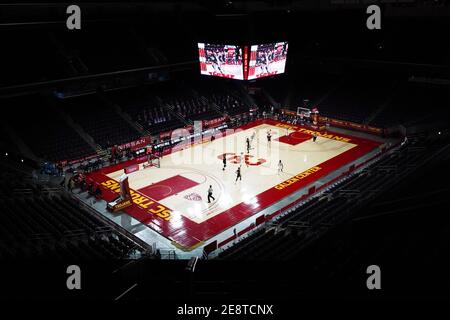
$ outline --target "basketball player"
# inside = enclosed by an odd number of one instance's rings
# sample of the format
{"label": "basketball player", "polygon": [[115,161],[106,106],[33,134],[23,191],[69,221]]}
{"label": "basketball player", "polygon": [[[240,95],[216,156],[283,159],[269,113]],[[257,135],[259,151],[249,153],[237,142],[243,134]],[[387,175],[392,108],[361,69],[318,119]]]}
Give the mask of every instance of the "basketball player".
{"label": "basketball player", "polygon": [[236,52],[236,64],[240,65],[241,64],[242,50],[240,47],[238,52]]}
{"label": "basketball player", "polygon": [[226,155],[224,155],[223,158],[223,172],[225,170],[227,162],[226,157]]}
{"label": "basketball player", "polygon": [[211,59],[212,65],[214,69],[215,72],[219,71],[222,75],[223,73],[221,66],[220,58],[217,53],[213,52],[212,56],[211,54]]}
{"label": "basketball player", "polygon": [[271,136],[270,129],[268,133],[267,134],[267,138],[268,144],[270,147],[271,141]]}
{"label": "basketball player", "polygon": [[315,132],[313,135],[313,142],[316,142],[317,136],[317,135]]}
{"label": "basketball player", "polygon": [[256,131],[253,131],[252,135],[251,136],[251,141],[252,143],[256,135]]}
{"label": "basketball player", "polygon": [[[242,167],[242,162],[245,161],[245,156],[243,152],[241,152],[239,162],[239,167]],[[246,162],[246,166],[248,167],[248,165]]]}
{"label": "basketball player", "polygon": [[284,48],[285,44],[279,44],[275,47],[274,56],[274,60],[277,61],[278,61],[284,58],[283,54],[284,52]]}
{"label": "basketball player", "polygon": [[241,167],[239,166],[236,172],[237,176],[236,175],[235,185],[236,183],[238,180],[238,178],[241,182],[242,180],[241,171]]}
{"label": "basketball player", "polygon": [[247,153],[251,152],[250,151],[250,140],[247,136],[246,141],[247,149]]}
{"label": "basketball player", "polygon": [[278,165],[278,173],[279,175],[282,171],[283,173],[283,168],[284,166],[281,160],[279,160]]}
{"label": "basketball player", "polygon": [[225,63],[228,64],[234,64],[234,60],[236,59],[236,55],[237,55],[235,48],[231,47],[228,47],[227,50],[225,59]]}
{"label": "basketball player", "polygon": [[211,184],[208,190],[208,203],[211,203],[210,199],[212,198],[214,202],[215,200],[215,198],[213,196],[213,189]]}
{"label": "basketball player", "polygon": [[261,70],[263,74],[265,70],[266,73],[269,73],[269,67],[268,69],[269,63],[269,56],[267,51],[264,51],[261,61]]}

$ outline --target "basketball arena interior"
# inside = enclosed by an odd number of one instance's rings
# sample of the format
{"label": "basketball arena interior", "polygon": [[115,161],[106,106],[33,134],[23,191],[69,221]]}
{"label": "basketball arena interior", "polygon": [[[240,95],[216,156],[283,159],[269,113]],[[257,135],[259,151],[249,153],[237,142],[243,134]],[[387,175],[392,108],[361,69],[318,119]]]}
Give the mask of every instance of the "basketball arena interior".
{"label": "basketball arena interior", "polygon": [[[450,288],[446,259],[450,249],[449,196],[450,52],[448,45],[450,2],[442,0],[373,1],[382,12],[368,11],[365,1],[276,1],[140,1],[80,2],[73,5],[50,2],[0,4],[1,57],[0,62],[0,166],[0,248],[2,299],[29,299],[149,301],[151,305],[174,301],[167,318],[186,302],[239,301],[240,305],[254,301],[295,301],[321,297],[366,299],[434,297],[447,298]],[[381,272],[381,289],[371,281],[371,269]],[[81,290],[70,278],[74,271],[81,271]],[[372,19],[381,19],[379,27],[370,27]]]}

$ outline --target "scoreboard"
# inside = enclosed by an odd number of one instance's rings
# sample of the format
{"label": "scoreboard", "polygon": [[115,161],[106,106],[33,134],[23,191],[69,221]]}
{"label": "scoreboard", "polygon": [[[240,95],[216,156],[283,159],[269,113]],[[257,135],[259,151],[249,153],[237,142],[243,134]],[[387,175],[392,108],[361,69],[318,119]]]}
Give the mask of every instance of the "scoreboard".
{"label": "scoreboard", "polygon": [[285,73],[285,68],[287,56],[288,44],[287,42],[278,42],[276,43],[265,44],[259,45],[253,45],[251,46],[249,67],[248,80],[270,76]]}
{"label": "scoreboard", "polygon": [[268,44],[252,45],[249,52],[249,46],[229,45],[202,43],[198,43],[200,70],[201,74],[205,75],[222,77],[240,80],[250,80],[270,76],[281,74],[285,72],[285,68],[287,56],[288,46],[288,42],[277,42]]}
{"label": "scoreboard", "polygon": [[235,45],[224,45],[216,44],[198,43],[200,67],[201,74],[206,75],[230,78],[234,79],[243,80],[244,78],[243,70],[242,47]]}

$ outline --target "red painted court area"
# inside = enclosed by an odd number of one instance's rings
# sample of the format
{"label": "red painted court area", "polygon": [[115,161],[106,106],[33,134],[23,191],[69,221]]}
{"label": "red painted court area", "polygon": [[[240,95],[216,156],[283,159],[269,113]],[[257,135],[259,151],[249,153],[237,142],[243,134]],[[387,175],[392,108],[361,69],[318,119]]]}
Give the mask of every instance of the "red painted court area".
{"label": "red painted court area", "polygon": [[310,134],[305,133],[301,132],[293,132],[288,135],[284,135],[274,140],[276,140],[280,142],[292,145],[297,145],[312,138],[312,135]]}
{"label": "red painted court area", "polygon": [[[253,200],[247,203],[243,202],[200,223],[195,222],[183,215],[175,212],[157,202],[158,201],[196,185],[196,182],[178,175],[132,192],[134,204],[124,210],[129,215],[147,225],[162,235],[172,240],[175,245],[184,250],[191,250],[204,243],[209,239],[230,228],[244,219],[248,218],[282,199],[288,195],[329,174],[339,168],[363,156],[378,147],[382,143],[366,139],[346,135],[338,133],[339,136],[349,138],[356,146],[304,172],[301,172],[280,184],[273,187],[255,196]],[[89,177],[100,184],[112,179],[104,174],[120,169],[120,165],[114,165],[113,168],[107,168],[91,173]],[[296,144],[311,138],[311,134],[296,131],[286,138]],[[102,186],[104,200],[109,201],[117,197],[118,193]],[[279,126],[284,124],[273,120],[261,120],[244,127],[247,129],[264,123]],[[171,211],[170,218],[162,218],[160,214],[166,210]],[[292,130],[301,130],[305,131],[305,127],[290,125]],[[319,136],[327,134],[334,134],[328,130],[326,133],[318,132]],[[131,164],[128,162],[123,164],[122,168]],[[286,142],[280,137],[280,142]]]}
{"label": "red painted court area", "polygon": [[199,184],[194,181],[184,177],[180,175],[177,175],[137,190],[141,193],[157,201],[161,200],[170,196],[191,188]]}

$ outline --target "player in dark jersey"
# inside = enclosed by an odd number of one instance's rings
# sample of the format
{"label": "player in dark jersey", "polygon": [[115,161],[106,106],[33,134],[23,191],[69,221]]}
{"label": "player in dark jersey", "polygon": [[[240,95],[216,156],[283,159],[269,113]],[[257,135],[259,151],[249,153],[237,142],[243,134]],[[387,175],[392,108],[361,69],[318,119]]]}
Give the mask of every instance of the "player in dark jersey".
{"label": "player in dark jersey", "polygon": [[224,155],[223,158],[223,172],[225,169],[227,164],[226,155]]}
{"label": "player in dark jersey", "polygon": [[242,181],[241,171],[241,167],[238,167],[237,171],[236,172],[236,177],[235,184],[238,180]]}

